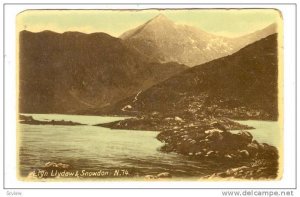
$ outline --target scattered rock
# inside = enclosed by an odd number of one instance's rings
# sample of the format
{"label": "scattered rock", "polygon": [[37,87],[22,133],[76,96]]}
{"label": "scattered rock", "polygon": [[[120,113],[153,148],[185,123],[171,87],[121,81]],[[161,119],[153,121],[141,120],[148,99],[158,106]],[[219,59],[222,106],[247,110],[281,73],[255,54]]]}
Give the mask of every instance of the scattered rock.
{"label": "scattered rock", "polygon": [[145,179],[157,179],[157,176],[151,175],[147,175],[146,174]]}
{"label": "scattered rock", "polygon": [[168,117],[163,120],[168,121],[170,121],[174,119],[170,117],[169,117]]}
{"label": "scattered rock", "polygon": [[218,133],[222,133],[223,131],[224,130],[214,129],[210,129],[212,130],[207,130],[203,133],[207,134]]}
{"label": "scattered rock", "polygon": [[220,133],[224,132],[222,130],[215,129],[211,130],[205,131],[205,133],[209,135],[206,136],[206,140],[207,139],[214,141],[220,141],[224,138],[222,134]]}
{"label": "scattered rock", "polygon": [[217,154],[215,151],[209,151],[206,153],[206,157],[211,158],[209,159],[216,158]]}
{"label": "scattered rock", "polygon": [[224,125],[223,125],[218,122],[214,122],[210,124],[212,125],[210,126],[214,126],[213,127],[218,129],[222,131],[225,131],[226,133],[227,130]]}
{"label": "scattered rock", "polygon": [[131,105],[127,105],[125,106],[120,110],[125,111],[133,109],[132,108],[132,106]]}
{"label": "scattered rock", "polygon": [[181,118],[177,116],[175,117],[175,121],[183,122],[185,121]]}
{"label": "scattered rock", "polygon": [[247,145],[247,149],[251,151],[251,152],[255,152],[258,151],[259,147],[259,145],[254,139],[254,141],[250,143]]}
{"label": "scattered rock", "polygon": [[[249,169],[242,168],[237,171],[232,172],[227,175],[225,171],[215,175],[221,177],[228,177],[233,176],[237,178],[249,177],[255,178],[256,171],[249,170],[252,168],[258,168],[254,170],[261,170],[261,174],[256,177],[276,177],[276,164],[278,168],[278,150],[274,147],[267,144],[257,142],[249,131],[244,131],[247,129],[252,129],[252,127],[240,124],[229,119],[222,117],[216,118],[204,116],[198,119],[194,118],[191,116],[181,114],[180,115],[169,114],[164,116],[164,114],[152,114],[148,115],[144,115],[142,119],[136,119],[132,118],[103,125],[106,127],[118,129],[129,129],[162,131],[155,137],[160,141],[164,143],[160,150],[164,152],[173,152],[187,156],[191,159],[219,161],[224,161],[232,163],[249,163]],[[264,163],[273,163],[266,166],[271,168],[272,173],[260,168],[265,165]],[[231,130],[240,130],[237,134],[229,131]],[[255,162],[259,160],[264,162],[260,163]],[[256,167],[251,165],[255,163]]]}
{"label": "scattered rock", "polygon": [[172,177],[170,173],[166,172],[162,172],[164,173],[160,173],[156,176],[159,178],[168,178]]}
{"label": "scattered rock", "polygon": [[209,176],[205,176],[204,178],[211,178],[209,179],[218,178],[224,178],[245,179],[263,179],[261,180],[269,179],[273,179],[277,177],[278,169],[278,162],[277,160],[269,161],[265,159],[259,159],[254,162],[253,162],[246,166],[242,166],[240,167],[227,169],[226,171],[215,173]]}
{"label": "scattered rock", "polygon": [[249,153],[247,150],[241,150],[240,153],[242,157],[249,157],[250,154]]}
{"label": "scattered rock", "polygon": [[253,138],[252,134],[250,132],[246,131],[240,131],[237,135],[241,136],[241,139],[245,140],[246,141],[248,142],[246,143],[251,143]]}
{"label": "scattered rock", "polygon": [[45,164],[45,168],[52,168],[65,169],[69,169],[70,167],[70,165],[69,164],[59,163],[52,162],[48,162]]}
{"label": "scattered rock", "polygon": [[145,179],[152,179],[167,178],[171,178],[172,177],[170,173],[168,172],[164,172],[160,173],[156,175],[147,175],[146,174]]}

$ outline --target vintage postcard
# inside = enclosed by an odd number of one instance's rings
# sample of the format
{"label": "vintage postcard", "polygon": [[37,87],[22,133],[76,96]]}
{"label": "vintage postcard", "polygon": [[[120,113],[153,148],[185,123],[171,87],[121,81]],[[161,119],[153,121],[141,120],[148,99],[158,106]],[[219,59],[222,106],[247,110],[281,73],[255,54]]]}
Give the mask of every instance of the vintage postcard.
{"label": "vintage postcard", "polygon": [[283,125],[283,66],[282,19],[281,12],[275,9],[215,9],[155,9],[133,10],[26,10],[17,15],[17,85],[18,89],[17,158],[18,179],[22,181],[154,181],[203,181],[226,180],[280,180],[284,167],[282,163]]}

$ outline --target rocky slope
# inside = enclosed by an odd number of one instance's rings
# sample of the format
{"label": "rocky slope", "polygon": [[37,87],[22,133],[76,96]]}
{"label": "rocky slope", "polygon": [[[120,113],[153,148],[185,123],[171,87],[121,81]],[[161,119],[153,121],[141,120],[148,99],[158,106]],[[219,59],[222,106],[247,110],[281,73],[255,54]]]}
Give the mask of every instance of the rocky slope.
{"label": "rocky slope", "polygon": [[[208,119],[204,119],[196,121],[192,121],[184,120],[179,117],[173,117],[164,118],[159,114],[153,114],[149,117],[145,116],[109,123],[101,124],[96,126],[108,127],[114,129],[125,129],[150,130],[161,131],[156,138],[164,144],[159,150],[170,154],[170,152],[184,155],[190,159],[201,161],[215,162],[224,164],[225,171],[217,172],[201,178],[208,179],[220,178],[233,179],[274,179],[278,177],[279,155],[277,148],[268,144],[259,142],[254,139],[251,133],[252,128],[235,122],[226,118]],[[225,169],[226,164],[235,164],[234,168]],[[241,130],[234,134],[232,130]],[[245,132],[245,129],[250,130]]]}
{"label": "rocky slope", "polygon": [[277,90],[278,65],[277,54],[277,34],[273,34],[244,48],[232,55],[214,60],[205,64],[193,67],[150,88],[124,100],[119,102],[112,108],[102,109],[107,113],[122,114],[150,114],[154,112],[165,114],[165,117],[172,116],[179,116],[184,119],[200,119],[214,117],[227,117],[237,119],[254,119],[277,120],[278,113]]}
{"label": "rocky slope", "polygon": [[193,66],[208,62],[214,59],[232,54],[247,45],[277,32],[277,29],[275,23],[263,29],[241,37],[234,38],[230,38],[214,35],[188,25],[178,25],[165,16],[161,14],[139,26],[122,34],[119,38],[123,39],[128,46],[133,47],[153,61],[156,62],[178,62],[189,66]]}
{"label": "rocky slope", "polygon": [[[185,155],[198,160],[211,160],[216,162],[241,163],[240,167],[226,169],[222,172],[218,172],[203,178],[266,179],[273,179],[278,178],[278,160],[279,156],[277,148],[264,143],[257,142],[247,130],[252,128],[238,124],[227,118],[240,119],[254,119],[277,120],[278,114],[277,88],[278,84],[277,34],[274,34],[249,45],[232,55],[218,59],[202,65],[196,66],[153,86],[152,87],[118,103],[112,109],[105,109],[106,112],[136,115],[136,118],[98,125],[111,128],[118,129],[155,130],[161,131],[156,138],[165,144],[160,149],[164,152],[173,152]],[[238,134],[230,133],[233,129],[241,130]]]}
{"label": "rocky slope", "polygon": [[34,33],[23,30],[20,34],[20,95],[19,100],[21,113],[79,113],[79,111],[85,111],[89,112],[93,109],[109,105],[121,99],[137,93],[171,76],[184,70],[186,66],[175,63],[168,63],[164,64],[156,63],[150,63],[147,58],[134,49],[125,45],[121,39],[115,38],[103,33],[99,33],[85,34],[77,32],[68,32],[60,34],[49,31]]}
{"label": "rocky slope", "polygon": [[278,177],[278,150],[274,147],[264,143],[260,143],[254,140],[250,132],[244,131],[234,134],[219,125],[203,125],[195,131],[185,129],[175,130],[167,130],[160,133],[157,137],[158,140],[162,141],[165,145],[160,149],[165,152],[175,152],[180,154],[187,155],[193,158],[201,160],[210,160],[224,162],[233,162],[244,163],[243,166],[232,169],[228,169],[223,172],[215,173],[205,178],[227,178],[250,179],[273,179]]}

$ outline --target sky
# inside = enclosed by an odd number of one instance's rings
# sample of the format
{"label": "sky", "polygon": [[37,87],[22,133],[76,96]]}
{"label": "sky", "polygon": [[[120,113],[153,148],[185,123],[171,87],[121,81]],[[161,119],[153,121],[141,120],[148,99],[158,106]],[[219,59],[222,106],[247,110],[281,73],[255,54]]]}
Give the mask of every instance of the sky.
{"label": "sky", "polygon": [[209,33],[230,37],[234,37],[247,34],[263,28],[273,23],[281,21],[281,15],[277,10],[271,9],[192,9],[186,10],[121,10],[123,11],[117,10],[27,10],[18,14],[17,19],[17,31],[26,30],[36,32],[47,30],[55,31],[60,33],[68,31],[77,31],[85,33],[104,32],[116,37],[120,36],[124,32],[142,24],[159,14],[163,14],[177,24],[191,25]]}

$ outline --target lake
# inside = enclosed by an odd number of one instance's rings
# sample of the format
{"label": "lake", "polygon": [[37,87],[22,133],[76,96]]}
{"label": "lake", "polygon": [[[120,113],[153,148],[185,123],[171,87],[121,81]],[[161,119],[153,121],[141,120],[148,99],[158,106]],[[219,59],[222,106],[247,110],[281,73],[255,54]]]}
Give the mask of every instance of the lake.
{"label": "lake", "polygon": [[[156,175],[162,172],[168,172],[174,177],[185,177],[196,178],[218,172],[231,167],[240,166],[240,164],[234,163],[201,162],[182,155],[171,153],[163,153],[158,150],[163,144],[155,138],[158,132],[152,131],[122,130],[113,130],[92,125],[102,123],[125,119],[118,117],[84,116],[74,115],[35,114],[27,114],[38,120],[68,120],[88,125],[72,126],[33,125],[21,124],[18,125],[18,135],[20,140],[19,147],[19,156],[20,172],[21,176],[26,176],[33,170],[44,166],[47,161],[58,162],[70,164],[75,169],[95,171],[100,170],[127,170],[131,176],[135,176]],[[259,121],[238,121],[258,128],[250,131],[259,142],[266,142],[276,146],[279,142],[273,137],[278,135],[276,128],[277,122]]]}
{"label": "lake", "polygon": [[250,130],[249,130],[253,136],[258,142],[262,142],[267,143],[276,147],[280,147],[280,143],[282,139],[281,137],[280,139],[280,130],[279,123],[275,121],[263,121],[251,120],[248,120],[244,121],[236,121],[238,122],[241,124],[242,124],[254,127],[256,129]]}

